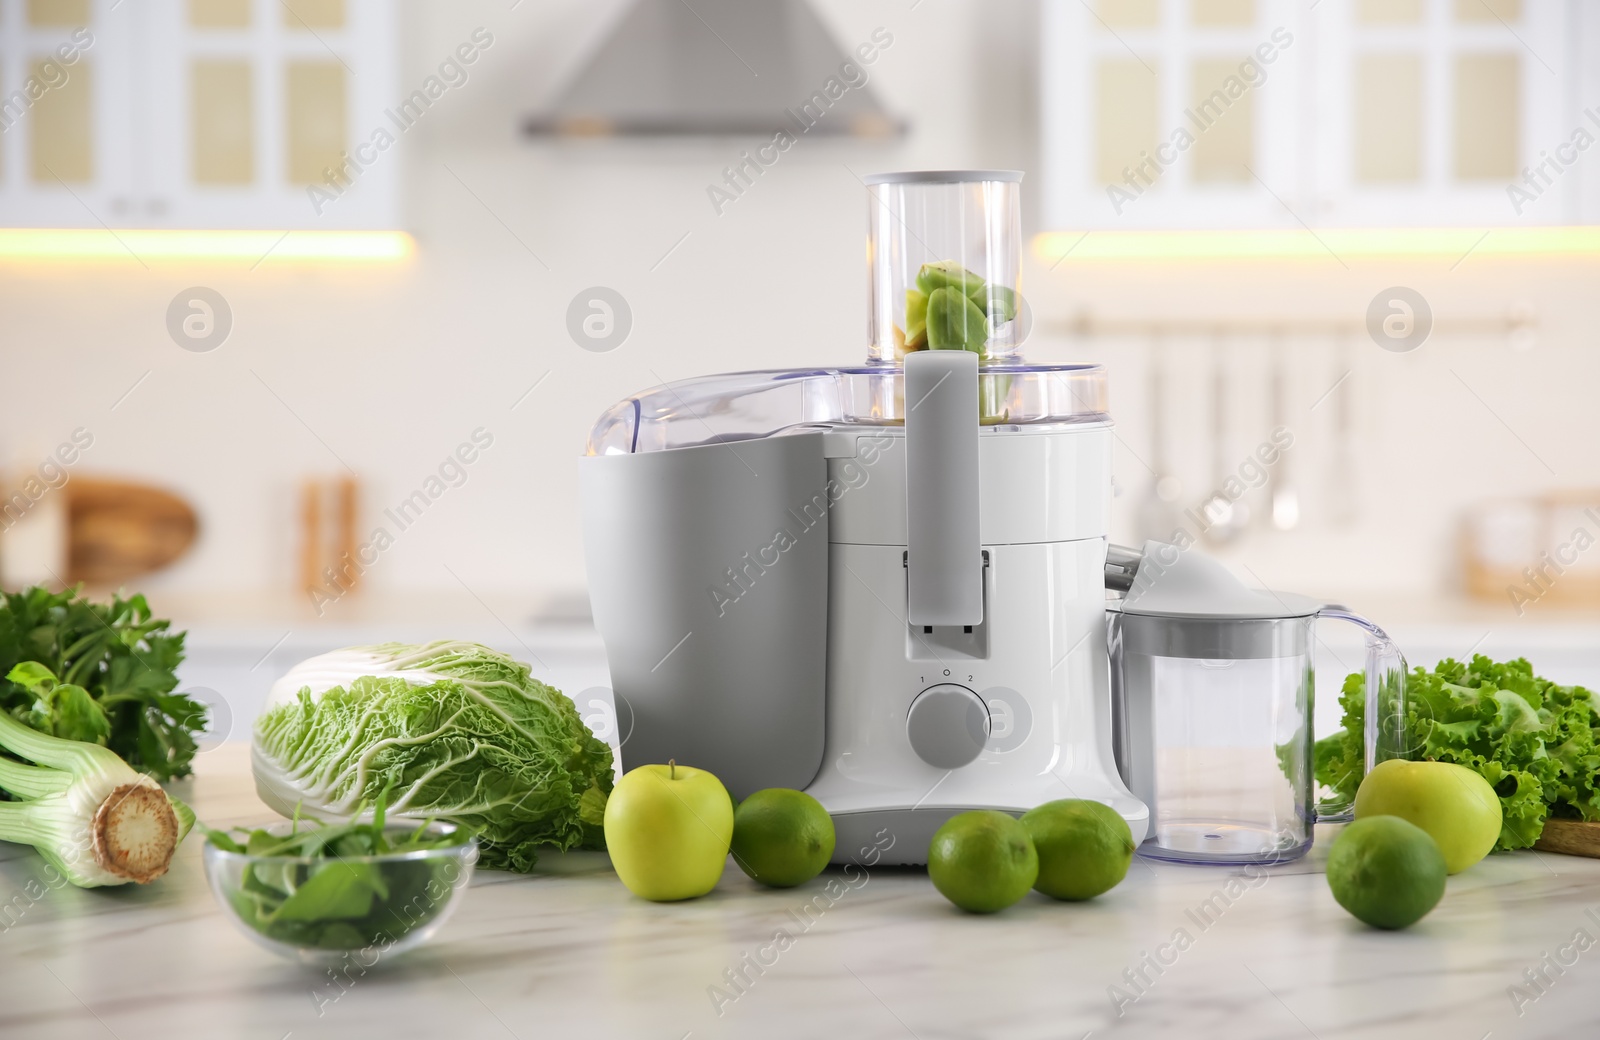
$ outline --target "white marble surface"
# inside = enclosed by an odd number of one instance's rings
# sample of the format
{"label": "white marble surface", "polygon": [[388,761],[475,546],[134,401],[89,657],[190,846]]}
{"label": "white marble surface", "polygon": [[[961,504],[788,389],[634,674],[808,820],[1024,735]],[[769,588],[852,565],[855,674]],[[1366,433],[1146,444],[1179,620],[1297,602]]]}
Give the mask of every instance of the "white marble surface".
{"label": "white marble surface", "polygon": [[[1136,862],[1123,886],[1089,904],[1059,904],[1034,895],[996,917],[965,916],[937,895],[922,872],[885,870],[857,876],[807,930],[790,913],[847,878],[835,871],[797,891],[759,890],[731,865],[715,893],[697,902],[656,906],[630,897],[599,854],[548,855],[534,877],[483,872],[434,943],[343,981],[276,959],[233,931],[204,885],[197,840],[188,841],[169,876],[145,888],[52,891],[15,902],[42,863],[25,848],[0,844],[0,896],[22,915],[0,935],[0,1036],[8,1040],[396,1037],[831,1037],[933,1040],[975,1037],[1417,1038],[1594,1037],[1600,1030],[1600,946],[1588,950],[1518,1016],[1507,990],[1581,929],[1600,940],[1600,862],[1533,853],[1499,855],[1452,879],[1440,908],[1407,933],[1379,933],[1359,925],[1332,902],[1317,856],[1274,870],[1203,929],[1190,914],[1229,880],[1227,870]],[[214,825],[269,820],[252,790],[244,745],[227,744],[201,757],[199,775],[178,789]],[[1107,993],[1148,950],[1153,956],[1181,928],[1193,941],[1119,1018]],[[758,956],[781,929],[794,940],[719,1016],[708,991],[747,955]]]}

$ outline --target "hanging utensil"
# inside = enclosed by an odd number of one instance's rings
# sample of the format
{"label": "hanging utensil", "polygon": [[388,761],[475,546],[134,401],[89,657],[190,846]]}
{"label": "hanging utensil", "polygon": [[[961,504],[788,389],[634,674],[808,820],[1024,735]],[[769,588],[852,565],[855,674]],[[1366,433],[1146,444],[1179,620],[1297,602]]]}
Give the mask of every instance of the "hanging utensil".
{"label": "hanging utensil", "polygon": [[1353,378],[1353,353],[1348,332],[1340,338],[1336,352],[1338,376],[1332,395],[1334,434],[1333,450],[1328,479],[1328,514],[1337,527],[1350,527],[1356,522],[1359,507],[1354,464]]}
{"label": "hanging utensil", "polygon": [[[1270,517],[1273,527],[1281,531],[1293,530],[1300,521],[1300,504],[1297,490],[1291,482],[1290,461],[1288,453],[1281,453],[1270,471],[1269,481]],[[1285,353],[1281,333],[1275,329],[1268,344],[1271,355],[1271,414],[1274,431],[1287,427],[1287,379]]]}
{"label": "hanging utensil", "polygon": [[1226,358],[1220,334],[1213,334],[1212,437],[1214,490],[1201,506],[1201,511],[1209,523],[1204,537],[1214,545],[1225,546],[1237,540],[1249,524],[1249,505],[1242,501],[1230,498],[1225,492],[1225,486],[1231,481],[1237,481],[1228,457],[1228,403]]}
{"label": "hanging utensil", "polygon": [[1151,463],[1152,479],[1136,515],[1141,538],[1170,541],[1179,529],[1182,483],[1172,470],[1168,456],[1167,432],[1169,403],[1166,392],[1165,354],[1163,338],[1159,329],[1154,329],[1151,338],[1148,367],[1148,390],[1150,425],[1152,436]]}

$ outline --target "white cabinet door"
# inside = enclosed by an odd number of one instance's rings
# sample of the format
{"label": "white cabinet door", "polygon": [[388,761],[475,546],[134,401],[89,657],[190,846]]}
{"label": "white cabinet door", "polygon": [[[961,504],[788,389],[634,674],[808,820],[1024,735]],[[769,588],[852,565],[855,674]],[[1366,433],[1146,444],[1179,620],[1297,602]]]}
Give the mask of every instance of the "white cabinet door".
{"label": "white cabinet door", "polygon": [[1600,100],[1587,96],[1600,13],[1568,0],[1345,0],[1307,5],[1299,0],[1064,0],[1043,5],[1042,101],[1046,227],[1083,229],[1511,226],[1596,221],[1600,158],[1578,159],[1600,141]]}
{"label": "white cabinet door", "polygon": [[123,223],[129,215],[128,157],[136,106],[126,87],[130,77],[131,28],[137,19],[132,3],[113,10],[115,0],[0,0],[0,225],[28,227],[96,227]]}
{"label": "white cabinet door", "polygon": [[1043,131],[1046,226],[1107,229],[1298,226],[1289,208],[1301,204],[1306,180],[1293,140],[1312,57],[1303,4],[1276,0],[1071,0],[1043,4]]}
{"label": "white cabinet door", "polygon": [[143,170],[152,195],[167,211],[164,224],[194,228],[385,228],[397,224],[398,144],[381,152],[370,143],[376,129],[390,125],[383,110],[398,103],[394,14],[392,0],[145,0],[150,32],[149,59],[141,73],[154,113]]}
{"label": "white cabinet door", "polygon": [[[32,74],[61,79],[0,135],[0,226],[279,229],[394,228],[398,223],[399,144],[375,145],[396,140],[397,129],[385,109],[399,105],[395,16],[388,0],[0,0],[0,81],[8,95]],[[87,14],[89,37],[72,64],[40,72],[42,59],[74,39],[70,18]]]}
{"label": "white cabinet door", "polygon": [[1574,103],[1580,63],[1563,41],[1576,28],[1565,0],[1362,0],[1319,6],[1316,17],[1318,52],[1314,125],[1319,129],[1305,144],[1314,157],[1316,220],[1323,224],[1353,226],[1472,226],[1577,223],[1577,170],[1563,190],[1547,172],[1526,186],[1524,171],[1570,139],[1581,116]]}

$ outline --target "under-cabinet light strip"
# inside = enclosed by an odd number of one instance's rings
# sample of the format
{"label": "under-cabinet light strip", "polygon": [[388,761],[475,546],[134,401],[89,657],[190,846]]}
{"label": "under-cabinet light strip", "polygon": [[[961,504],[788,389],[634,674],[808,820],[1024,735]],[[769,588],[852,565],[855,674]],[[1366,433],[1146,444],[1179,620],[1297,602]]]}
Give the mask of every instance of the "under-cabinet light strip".
{"label": "under-cabinet light strip", "polygon": [[1420,258],[1447,259],[1453,262],[1474,258],[1600,256],[1600,226],[1390,229],[1386,228],[1353,228],[1246,230],[1100,230],[1040,233],[1032,241],[1037,258],[1043,262],[1166,261],[1250,259],[1347,261],[1351,259]]}
{"label": "under-cabinet light strip", "polygon": [[201,260],[239,260],[251,263],[390,262],[408,259],[416,248],[411,235],[398,231],[203,230],[145,229],[56,229],[0,228],[0,261],[85,260],[137,263]]}

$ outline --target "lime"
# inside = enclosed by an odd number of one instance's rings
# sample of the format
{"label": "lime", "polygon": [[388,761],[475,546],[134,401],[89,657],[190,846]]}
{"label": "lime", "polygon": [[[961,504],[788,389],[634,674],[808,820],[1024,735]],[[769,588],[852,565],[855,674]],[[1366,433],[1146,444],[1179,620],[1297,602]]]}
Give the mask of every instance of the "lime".
{"label": "lime", "polygon": [[1135,848],[1130,828],[1118,812],[1100,801],[1066,799],[1049,802],[1025,813],[1021,819],[1037,850],[1039,865],[1038,877],[1033,887],[1045,895],[1064,900],[1086,900],[1113,888],[1125,878]]}
{"label": "lime", "polygon": [[932,839],[928,856],[928,872],[937,890],[958,907],[972,912],[989,913],[1005,909],[1026,895],[1039,874],[1039,858],[1026,828],[1016,818],[994,810],[975,810],[958,814],[941,826]]}
{"label": "lime", "polygon": [[1337,902],[1354,916],[1373,927],[1396,929],[1410,926],[1431,911],[1443,895],[1446,882],[1446,862],[1435,840],[1424,830],[1397,816],[1377,815],[1360,818],[1346,826],[1333,845],[1326,867],[1328,883]]}
{"label": "lime", "polygon": [[812,879],[828,864],[835,848],[835,830],[830,816],[815,798],[798,790],[774,788],[755,792],[738,804],[735,812],[731,851],[741,869],[755,881],[773,887],[794,887]]}

